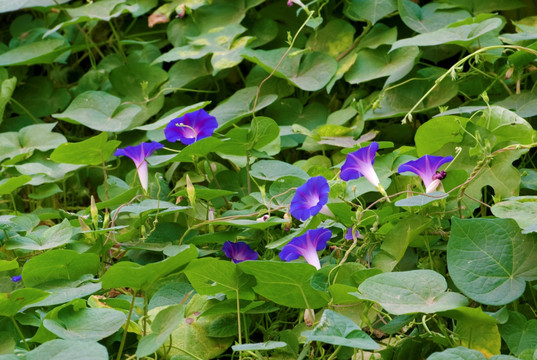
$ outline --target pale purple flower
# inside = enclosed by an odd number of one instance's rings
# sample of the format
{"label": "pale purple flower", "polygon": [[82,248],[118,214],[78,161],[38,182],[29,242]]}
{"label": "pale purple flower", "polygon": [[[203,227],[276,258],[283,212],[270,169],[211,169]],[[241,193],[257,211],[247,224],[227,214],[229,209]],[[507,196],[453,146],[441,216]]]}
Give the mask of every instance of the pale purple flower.
{"label": "pale purple flower", "polygon": [[151,155],[155,151],[164,147],[163,145],[154,141],[150,143],[142,143],[138,145],[134,146],[128,146],[122,149],[117,149],[114,154],[116,156],[126,156],[130,158],[134,163],[137,169],[138,176],[143,189],[147,191],[148,187],[148,165],[145,159]]}
{"label": "pale purple flower", "polygon": [[304,184],[297,188],[290,205],[290,212],[293,217],[303,221],[312,216],[316,215],[327,202],[328,200],[329,186],[327,180],[322,176],[317,176],[311,178]]}
{"label": "pale purple flower", "polygon": [[378,142],[373,142],[368,146],[360,149],[354,152],[348,154],[345,162],[341,168],[340,179],[347,181],[357,179],[363,176],[373,185],[378,188],[380,185],[379,179],[373,167],[377,150],[378,150],[379,146]]}
{"label": "pale purple flower", "polygon": [[[346,233],[344,237],[347,240],[353,240],[352,228],[348,228]],[[356,238],[362,238],[364,237],[360,234],[358,230],[355,230],[355,234]]]}
{"label": "pale purple flower", "polygon": [[218,126],[218,123],[215,117],[210,115],[204,110],[204,109],[200,109],[184,115],[169,122],[164,131],[166,139],[170,142],[175,142],[178,140],[185,145],[189,145],[204,138],[210,137]]}
{"label": "pale purple flower", "polygon": [[244,242],[239,242],[233,243],[235,242],[226,241],[223,246],[223,251],[226,256],[231,259],[235,263],[239,263],[243,261],[250,260],[258,260],[258,253],[250,248],[250,246]]}
{"label": "pale purple flower", "polygon": [[307,262],[318,270],[321,268],[320,262],[317,251],[323,250],[326,246],[328,241],[331,237],[333,233],[328,229],[321,228],[309,230],[304,234],[298,237],[293,238],[288,244],[284,246],[279,255],[280,258],[285,261],[290,261],[298,259],[302,255]]}
{"label": "pale purple flower", "polygon": [[412,172],[421,177],[423,181],[427,193],[435,191],[442,179],[446,177],[445,171],[436,172],[444,164],[453,161],[453,156],[448,156],[446,157],[429,155],[425,155],[416,160],[410,161],[399,166],[398,171],[399,173],[408,172]]}

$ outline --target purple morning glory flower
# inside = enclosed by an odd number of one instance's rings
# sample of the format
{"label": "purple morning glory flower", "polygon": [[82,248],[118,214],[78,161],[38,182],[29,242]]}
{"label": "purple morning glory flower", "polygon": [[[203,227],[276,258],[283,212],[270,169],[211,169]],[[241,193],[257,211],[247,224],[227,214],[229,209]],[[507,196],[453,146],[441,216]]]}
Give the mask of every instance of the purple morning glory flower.
{"label": "purple morning glory flower", "polygon": [[345,162],[341,168],[340,178],[345,181],[357,179],[363,176],[373,185],[378,188],[380,185],[379,179],[373,167],[377,150],[378,150],[379,146],[378,142],[372,142],[369,146],[359,149],[356,151],[348,154]]}
{"label": "purple morning glory flower", "polygon": [[285,261],[290,261],[298,259],[302,255],[307,262],[318,270],[321,268],[320,261],[317,252],[323,250],[326,246],[328,240],[332,237],[332,232],[328,229],[320,228],[318,229],[308,230],[306,233],[298,237],[293,238],[288,244],[284,246],[279,255],[280,258]]}
{"label": "purple morning glory flower", "polygon": [[312,216],[316,215],[327,202],[328,200],[329,186],[327,180],[322,176],[311,177],[305,184],[298,187],[290,205],[290,212],[293,217],[303,221]]}
{"label": "purple morning glory flower", "polygon": [[214,130],[218,127],[218,123],[215,117],[210,115],[204,109],[200,109],[184,115],[169,122],[164,131],[166,138],[169,142],[175,142],[178,140],[184,144],[189,145],[201,139],[209,137],[213,134]]}
{"label": "purple morning glory flower", "polygon": [[250,260],[257,260],[258,256],[258,253],[250,248],[250,246],[244,242],[237,242],[235,243],[228,241],[223,244],[223,250],[226,256],[231,259],[235,263],[239,263],[243,261]]}
{"label": "purple morning glory flower", "polygon": [[13,276],[11,279],[12,282],[18,282],[22,280],[22,276],[20,275],[15,275],[17,276]]}
{"label": "purple morning glory flower", "polygon": [[134,163],[137,169],[138,175],[143,189],[147,191],[148,187],[148,167],[147,163],[145,159],[149,156],[155,151],[164,147],[162,144],[154,141],[150,143],[142,143],[138,145],[134,146],[128,146],[122,149],[117,149],[114,154],[116,156],[126,156],[130,158]]}
{"label": "purple morning glory flower", "polygon": [[447,174],[443,171],[437,173],[438,168],[444,164],[453,161],[453,157],[451,156],[444,157],[440,156],[424,155],[418,159],[407,162],[399,166],[398,171],[399,173],[408,172],[413,172],[422,178],[427,193],[435,191],[440,182]]}
{"label": "purple morning glory flower", "polygon": [[[348,229],[344,237],[347,240],[353,240],[352,229],[353,228],[348,228]],[[359,232],[360,231],[356,230],[355,231],[356,238],[363,238]]]}

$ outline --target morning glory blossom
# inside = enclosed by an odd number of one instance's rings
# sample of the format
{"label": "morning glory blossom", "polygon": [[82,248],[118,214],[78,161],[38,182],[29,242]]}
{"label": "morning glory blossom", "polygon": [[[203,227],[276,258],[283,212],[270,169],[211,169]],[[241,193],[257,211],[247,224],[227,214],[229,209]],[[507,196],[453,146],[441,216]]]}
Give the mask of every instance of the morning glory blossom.
{"label": "morning glory blossom", "polygon": [[380,181],[373,167],[377,150],[378,150],[379,146],[378,142],[372,142],[369,146],[361,148],[354,152],[348,154],[345,162],[341,168],[340,178],[345,181],[357,179],[363,176],[373,185],[378,188],[380,187]]}
{"label": "morning glory blossom", "polygon": [[298,237],[293,238],[288,244],[284,246],[279,255],[280,258],[285,261],[290,261],[298,259],[302,255],[307,262],[318,270],[321,268],[320,261],[317,252],[322,250],[326,247],[328,240],[332,237],[332,232],[328,229],[321,228],[309,230],[304,234]]}
{"label": "morning glory blossom", "polygon": [[166,138],[169,142],[175,142],[178,140],[185,145],[189,145],[197,141],[211,136],[216,128],[218,127],[218,123],[215,117],[210,115],[204,110],[204,109],[200,109],[186,114],[169,122],[164,131]]}
{"label": "morning glory blossom", "polygon": [[327,180],[322,176],[311,177],[305,184],[298,187],[290,205],[290,212],[293,217],[303,221],[312,216],[316,215],[327,202],[328,200],[329,186]]}
{"label": "morning glory blossom", "polygon": [[15,275],[17,276],[13,276],[11,279],[12,282],[18,282],[22,280],[22,276],[20,275]]}
{"label": "morning glory blossom", "polygon": [[117,149],[114,154],[116,156],[126,156],[130,158],[134,163],[137,169],[138,176],[143,189],[147,191],[148,187],[148,165],[145,159],[151,155],[155,151],[164,147],[163,145],[154,141],[149,143],[142,143],[138,145],[134,146],[128,146],[122,149]]}
{"label": "morning glory blossom", "polygon": [[453,161],[453,156],[447,156],[447,157],[428,155],[424,155],[418,159],[407,162],[399,166],[398,171],[399,173],[408,172],[412,172],[421,177],[423,181],[427,193],[435,191],[442,179],[446,177],[445,171],[436,172],[444,164]]}
{"label": "morning glory blossom", "polygon": [[[347,240],[353,240],[352,228],[348,228],[346,233],[344,237]],[[357,239],[359,238],[363,238],[363,237],[359,232],[358,230],[354,230],[356,231],[354,232]]]}
{"label": "morning glory blossom", "polygon": [[224,254],[229,258],[235,263],[239,263],[243,261],[250,260],[257,260],[258,256],[258,253],[250,248],[248,244],[244,242],[236,242],[236,243],[228,241],[224,243],[223,248]]}

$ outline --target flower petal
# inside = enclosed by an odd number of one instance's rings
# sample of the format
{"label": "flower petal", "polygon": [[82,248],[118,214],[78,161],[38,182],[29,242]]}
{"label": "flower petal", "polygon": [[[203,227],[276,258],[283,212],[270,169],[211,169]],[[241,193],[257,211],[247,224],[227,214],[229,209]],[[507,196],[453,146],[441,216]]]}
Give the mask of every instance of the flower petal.
{"label": "flower petal", "polygon": [[197,141],[207,137],[210,137],[218,126],[218,123],[215,117],[210,115],[203,109],[200,109],[193,112],[185,114],[184,115],[169,122],[164,131],[166,138],[169,142],[175,142],[178,140],[184,144],[189,145]]}
{"label": "flower petal", "polygon": [[222,248],[226,257],[230,258],[235,263],[239,263],[243,261],[250,260],[257,260],[258,256],[258,253],[250,248],[248,244],[244,242],[237,242],[235,243],[228,241],[224,243],[223,248]]}
{"label": "flower petal", "polygon": [[286,245],[282,249],[279,256],[282,260],[287,261],[295,260],[302,256],[305,258],[308,263],[314,266],[318,269],[320,269],[320,264],[317,252],[322,250],[326,247],[328,240],[332,237],[332,232],[328,229],[321,228],[309,230],[302,235],[294,238]]}
{"label": "flower petal", "polygon": [[418,159],[407,162],[399,166],[398,173],[408,172],[412,172],[421,177],[424,184],[427,189],[431,183],[434,179],[433,178],[437,171],[443,164],[453,161],[453,156],[441,157],[443,156],[424,155]]}
{"label": "flower petal", "polygon": [[302,221],[307,219],[312,216],[316,215],[328,201],[329,186],[327,180],[322,176],[318,176],[309,179],[305,184],[297,188],[296,192],[291,202],[290,208],[290,212],[292,216]]}

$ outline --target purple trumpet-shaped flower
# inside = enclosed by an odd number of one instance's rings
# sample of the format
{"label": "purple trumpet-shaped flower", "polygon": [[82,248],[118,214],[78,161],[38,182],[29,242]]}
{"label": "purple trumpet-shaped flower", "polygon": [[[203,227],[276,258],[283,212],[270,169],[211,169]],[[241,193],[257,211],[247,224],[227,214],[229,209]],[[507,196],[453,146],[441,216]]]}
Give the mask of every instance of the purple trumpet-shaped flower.
{"label": "purple trumpet-shaped flower", "polygon": [[244,242],[237,242],[235,243],[228,241],[223,244],[223,250],[226,256],[231,259],[235,263],[239,263],[243,261],[250,260],[258,260],[258,253],[250,248],[250,246]]}
{"label": "purple trumpet-shaped flower", "polygon": [[12,282],[18,282],[22,280],[22,276],[20,275],[15,275],[17,276],[13,276],[11,279]]}
{"label": "purple trumpet-shaped flower", "polygon": [[328,200],[329,186],[327,181],[322,175],[308,179],[306,183],[297,188],[290,205],[290,212],[293,217],[303,221],[312,216],[316,215],[327,202]]}
{"label": "purple trumpet-shaped flower", "polygon": [[170,142],[175,142],[178,140],[185,145],[189,145],[201,139],[209,137],[213,134],[214,130],[218,127],[218,123],[215,117],[210,115],[204,109],[200,109],[184,115],[169,122],[164,131],[166,139]]}
{"label": "purple trumpet-shaped flower", "polygon": [[[347,240],[353,240],[352,228],[348,228],[346,233],[344,237]],[[355,230],[354,235],[355,233],[356,238],[363,238],[363,237],[359,232],[358,230]]]}
{"label": "purple trumpet-shaped flower", "polygon": [[332,237],[332,232],[328,229],[320,228],[318,229],[308,230],[306,233],[298,237],[293,238],[288,244],[284,246],[279,255],[280,258],[285,261],[290,261],[298,259],[302,255],[307,262],[318,270],[321,268],[320,261],[317,252],[322,250],[326,247],[328,240]]}
{"label": "purple trumpet-shaped flower", "polygon": [[357,179],[363,176],[373,185],[378,188],[380,185],[379,179],[373,167],[377,150],[378,150],[379,146],[378,142],[373,142],[368,146],[360,149],[354,152],[348,154],[345,162],[341,168],[340,179],[347,181]]}
{"label": "purple trumpet-shaped flower", "polygon": [[446,177],[445,171],[437,172],[438,168],[444,164],[453,161],[453,157],[451,156],[444,157],[440,156],[424,155],[418,159],[407,162],[399,166],[398,171],[399,173],[408,172],[412,172],[421,177],[423,181],[427,193],[435,191],[442,179]]}
{"label": "purple trumpet-shaped flower", "polygon": [[138,145],[134,146],[128,146],[122,149],[117,149],[114,154],[116,156],[126,156],[130,158],[134,163],[137,169],[138,176],[143,189],[147,191],[148,187],[148,165],[145,159],[149,156],[155,151],[164,147],[162,144],[154,141],[150,143],[142,143]]}

